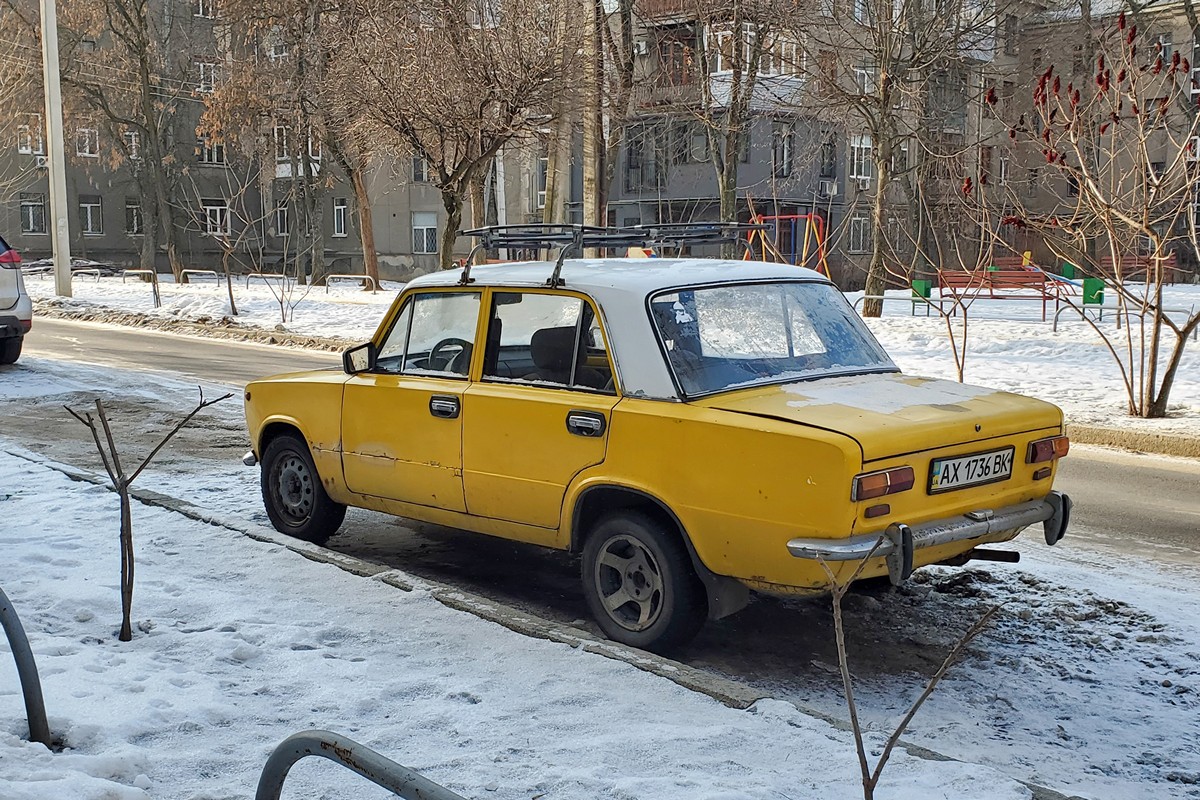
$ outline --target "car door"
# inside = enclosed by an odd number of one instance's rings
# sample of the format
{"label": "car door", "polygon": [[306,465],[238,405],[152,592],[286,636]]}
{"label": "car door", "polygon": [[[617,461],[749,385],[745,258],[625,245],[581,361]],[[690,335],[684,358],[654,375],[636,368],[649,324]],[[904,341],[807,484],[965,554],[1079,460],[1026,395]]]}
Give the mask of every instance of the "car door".
{"label": "car door", "polygon": [[374,370],[353,375],[345,384],[342,413],[343,470],[348,488],[357,493],[460,512],[465,511],[462,477],[462,407],[479,319],[480,291],[447,290],[417,293],[407,298],[379,345]]}
{"label": "car door", "polygon": [[556,530],[566,487],[579,471],[604,461],[612,410],[618,400],[604,336],[590,300],[565,292],[531,290],[518,292],[492,292],[486,348],[478,379],[466,389],[463,412],[463,473],[467,507],[470,514]]}

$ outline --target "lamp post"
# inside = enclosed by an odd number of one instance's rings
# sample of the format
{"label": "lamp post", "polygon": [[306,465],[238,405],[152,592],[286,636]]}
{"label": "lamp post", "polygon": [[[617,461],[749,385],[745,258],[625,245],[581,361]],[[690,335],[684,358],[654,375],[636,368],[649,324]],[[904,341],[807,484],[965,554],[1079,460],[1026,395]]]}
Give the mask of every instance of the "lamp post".
{"label": "lamp post", "polygon": [[56,296],[72,296],[69,231],[66,190],[66,170],[58,46],[56,0],[41,0],[40,5],[42,31],[43,65],[48,145],[48,174],[50,207],[53,230],[52,241]]}

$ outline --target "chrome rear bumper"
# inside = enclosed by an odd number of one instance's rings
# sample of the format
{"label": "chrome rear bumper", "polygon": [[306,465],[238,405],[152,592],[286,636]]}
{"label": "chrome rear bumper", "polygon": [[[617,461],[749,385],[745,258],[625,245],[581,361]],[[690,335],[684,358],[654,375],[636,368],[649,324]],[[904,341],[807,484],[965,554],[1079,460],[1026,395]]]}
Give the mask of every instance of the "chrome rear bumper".
{"label": "chrome rear bumper", "polygon": [[893,523],[886,531],[837,539],[797,538],[787,542],[787,550],[796,558],[832,561],[856,561],[868,557],[886,557],[891,581],[897,585],[911,575],[914,552],[919,549],[980,538],[993,534],[1021,529],[1039,522],[1043,523],[1045,540],[1050,546],[1061,540],[1068,526],[1072,503],[1067,495],[1054,491],[1045,498],[996,509],[980,509],[963,515],[910,526],[903,523]]}

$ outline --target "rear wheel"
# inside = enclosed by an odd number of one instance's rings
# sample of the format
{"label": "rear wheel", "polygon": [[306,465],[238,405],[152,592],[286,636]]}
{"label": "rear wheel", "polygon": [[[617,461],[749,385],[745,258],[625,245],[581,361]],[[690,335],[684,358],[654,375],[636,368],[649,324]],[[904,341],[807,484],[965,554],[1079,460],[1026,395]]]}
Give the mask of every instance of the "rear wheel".
{"label": "rear wheel", "polygon": [[638,511],[626,510],[612,513],[602,518],[589,535],[583,551],[582,568],[586,598],[593,615],[607,636],[616,641],[655,652],[664,652],[687,642],[699,631],[707,615],[706,594],[687,553],[677,534],[647,514]]}
{"label": "rear wheel", "polygon": [[5,365],[15,363],[21,354],[23,342],[23,337],[14,337],[0,341],[0,363]]}
{"label": "rear wheel", "polygon": [[295,435],[285,434],[271,440],[264,451],[260,476],[261,489],[267,513],[274,527],[282,533],[318,544],[324,544],[341,526],[347,507],[330,499],[324,489],[306,444]]}

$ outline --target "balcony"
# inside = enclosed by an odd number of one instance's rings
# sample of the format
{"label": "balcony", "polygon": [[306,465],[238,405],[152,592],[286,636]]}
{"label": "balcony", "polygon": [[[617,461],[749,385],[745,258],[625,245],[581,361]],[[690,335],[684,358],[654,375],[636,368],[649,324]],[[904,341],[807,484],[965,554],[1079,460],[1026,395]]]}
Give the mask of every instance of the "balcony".
{"label": "balcony", "polygon": [[657,21],[667,18],[689,18],[695,15],[695,0],[637,0],[635,14],[645,20]]}
{"label": "balcony", "polygon": [[639,111],[680,109],[697,106],[701,101],[701,86],[696,82],[690,81],[682,83],[675,83],[670,81],[652,78],[634,86],[633,103]]}

